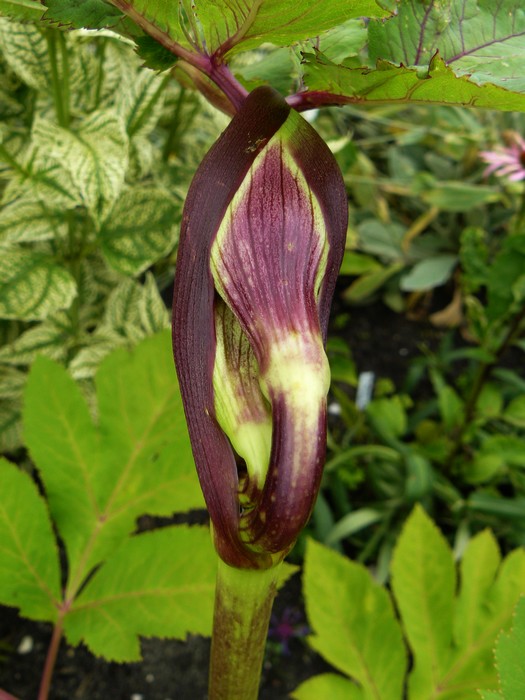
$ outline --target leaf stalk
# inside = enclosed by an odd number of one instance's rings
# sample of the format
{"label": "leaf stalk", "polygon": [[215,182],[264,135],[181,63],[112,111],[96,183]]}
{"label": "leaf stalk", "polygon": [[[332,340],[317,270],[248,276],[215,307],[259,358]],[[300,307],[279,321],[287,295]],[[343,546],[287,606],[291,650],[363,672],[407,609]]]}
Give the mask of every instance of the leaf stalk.
{"label": "leaf stalk", "polygon": [[39,690],[37,700],[48,700],[50,688],[59,648],[63,633],[63,628],[64,618],[67,613],[66,607],[62,607],[60,611],[59,616],[55,625],[53,631],[45,662]]}

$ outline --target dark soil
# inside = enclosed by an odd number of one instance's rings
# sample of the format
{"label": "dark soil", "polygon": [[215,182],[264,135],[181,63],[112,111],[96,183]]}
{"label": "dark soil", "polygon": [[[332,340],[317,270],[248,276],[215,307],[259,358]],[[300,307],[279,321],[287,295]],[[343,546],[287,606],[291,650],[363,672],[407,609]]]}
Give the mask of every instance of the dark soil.
{"label": "dark soil", "polygon": [[[207,696],[207,681],[210,640],[191,635],[186,642],[169,640],[149,639],[143,640],[142,647],[143,659],[142,663],[124,664],[109,663],[92,655],[84,647],[72,648],[62,641],[49,700],[204,700]],[[0,687],[22,700],[36,700],[40,678],[51,634],[51,625],[31,622],[18,617],[15,610],[0,607]],[[300,683],[313,675],[327,671],[328,667],[307,645],[304,639],[291,639],[288,654],[282,651],[278,642],[269,641],[263,672],[260,700],[284,700]],[[301,615],[300,579],[296,574],[278,595],[274,607],[277,616],[281,615],[283,610],[293,608]],[[31,651],[23,653],[18,652],[25,637],[33,643]]]}

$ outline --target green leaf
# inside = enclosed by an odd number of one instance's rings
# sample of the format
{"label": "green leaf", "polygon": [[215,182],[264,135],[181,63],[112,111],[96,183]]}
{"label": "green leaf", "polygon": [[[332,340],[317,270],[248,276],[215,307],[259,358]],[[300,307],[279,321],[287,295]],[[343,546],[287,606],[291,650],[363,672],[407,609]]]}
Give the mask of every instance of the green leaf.
{"label": "green leaf", "polygon": [[27,389],[24,418],[27,444],[40,472],[49,497],[51,511],[66,545],[70,561],[69,585],[74,591],[95,565],[104,560],[134,528],[136,518],[141,514],[164,515],[202,505],[202,497],[196,476],[179,392],[173,365],[169,331],[147,339],[132,351],[118,350],[104,360],[96,376],[98,424],[95,428],[80,390],[63,368],[44,358],[38,359],[31,373]]}
{"label": "green leaf", "polygon": [[[346,58],[357,55],[363,49],[367,42],[367,32],[364,20],[360,19],[350,19],[329,30],[314,40],[315,44],[323,54],[336,63],[340,63]],[[362,17],[370,17],[371,15],[363,14]]]}
{"label": "green leaf", "polygon": [[328,545],[332,545],[340,540],[348,537],[361,530],[379,522],[384,518],[384,513],[378,510],[370,508],[360,508],[347,514],[340,519],[330,531],[324,542]]}
{"label": "green leaf", "polygon": [[437,395],[439,408],[445,429],[450,432],[462,423],[464,416],[464,408],[463,401],[453,387],[447,384],[441,375],[436,371],[431,371],[430,376],[434,389]]}
{"label": "green leaf", "polygon": [[498,639],[495,654],[502,696],[506,700],[521,700],[525,695],[525,668],[523,664],[523,659],[525,652],[525,599],[521,598],[516,607],[512,630],[509,634],[502,633]]}
{"label": "green leaf", "polygon": [[24,408],[24,433],[29,452],[39,471],[45,487],[51,513],[66,547],[70,566],[75,567],[80,559],[91,534],[102,519],[102,514],[94,492],[92,472],[95,464],[100,463],[99,439],[85,400],[78,386],[63,367],[45,357],[41,356],[36,359],[31,369],[26,386]]}
{"label": "green leaf", "polygon": [[465,212],[490,202],[497,201],[500,196],[496,188],[485,186],[478,184],[473,185],[461,182],[437,182],[429,189],[422,192],[421,196],[424,201],[433,206],[436,206],[444,211],[459,212]]}
{"label": "green leaf", "polygon": [[139,635],[184,639],[188,633],[207,635],[211,633],[216,567],[216,560],[208,528],[177,526],[164,528],[133,537],[125,542],[106,564],[99,569],[75,601],[66,619],[65,630],[69,643],[76,644],[82,640],[94,654],[116,661],[140,661]]}
{"label": "green leaf", "polygon": [[513,308],[515,297],[515,285],[520,285],[525,267],[525,234],[521,233],[506,237],[500,250],[493,260],[488,273],[488,302],[486,309],[488,319],[497,323],[514,313]]}
{"label": "green leaf", "polygon": [[474,456],[470,462],[466,463],[463,467],[463,477],[468,484],[481,484],[489,481],[499,474],[503,472],[505,465],[504,459],[498,453],[486,453],[479,451]]}
{"label": "green leaf", "polygon": [[401,700],[407,660],[400,627],[398,623],[387,591],[375,583],[366,568],[354,563],[317,543],[309,540],[305,559],[304,590],[309,623],[314,633],[309,640],[311,646],[336,668],[360,684],[362,691],[356,698],[375,698],[383,700]]}
{"label": "green leaf", "polygon": [[472,227],[468,227],[461,233],[460,246],[460,258],[462,270],[462,285],[468,293],[475,293],[482,286],[486,284],[489,269],[488,262],[488,248],[486,240],[486,235],[483,230]]}
{"label": "green leaf", "polygon": [[378,271],[382,269],[380,263],[373,257],[352,251],[347,250],[344,255],[342,264],[339,275],[360,275]]}
{"label": "green leaf", "polygon": [[58,22],[62,25],[70,25],[74,28],[80,29],[84,28],[99,29],[116,25],[122,17],[122,12],[103,0],[46,0],[47,11],[44,19],[53,22]]}
{"label": "green leaf", "polygon": [[433,689],[437,688],[448,667],[451,645],[456,578],[452,553],[444,538],[419,505],[407,521],[395,549],[391,566],[392,588],[414,658],[414,668],[409,679],[410,697],[414,700],[426,700],[432,696]]}
{"label": "green leaf", "polygon": [[358,228],[360,249],[371,254],[377,255],[389,261],[398,261],[404,258],[403,245],[403,241],[406,231],[405,227],[396,223],[385,224],[375,219],[364,221]]}
{"label": "green leaf", "polygon": [[381,435],[393,438],[397,438],[403,436],[407,429],[407,417],[405,407],[402,399],[400,395],[396,395],[391,398],[378,398],[371,401],[366,408],[367,415],[373,423],[375,429],[379,431]]}
{"label": "green leaf", "polygon": [[378,61],[375,69],[335,64],[321,54],[305,54],[305,68],[304,81],[309,91],[330,93],[338,97],[334,101],[339,104],[350,103],[393,103],[446,104],[497,109],[504,111],[525,111],[525,95],[512,92],[491,84],[477,85],[466,76],[456,77],[453,71],[437,53],[431,61],[428,70],[398,66],[383,60]]}
{"label": "green leaf", "polygon": [[149,188],[135,187],[126,191],[119,199],[101,228],[99,235],[104,255],[109,264],[119,272],[129,275],[138,275],[170,251],[174,246],[177,234],[178,210],[177,203],[162,190]]}
{"label": "green leaf", "polygon": [[[451,657],[450,669],[447,675],[446,683],[450,688],[459,687],[464,688],[463,695],[456,693],[457,700],[464,700],[470,687],[469,699],[478,697],[477,692],[480,686],[496,688],[498,680],[496,670],[493,666],[492,658],[495,641],[501,630],[507,630],[511,624],[514,607],[524,590],[525,553],[521,550],[514,550],[500,565],[495,578],[488,588],[489,578],[488,574],[480,574],[486,593],[479,596],[479,607],[473,615],[475,626],[471,631],[476,635],[469,644],[456,650]],[[458,629],[463,621],[458,617],[456,624]],[[480,546],[472,555],[480,553]],[[464,609],[459,607],[457,615]],[[479,566],[475,569],[480,573]]]}
{"label": "green leaf", "polygon": [[179,58],[150,36],[139,36],[134,39],[137,46],[137,52],[144,62],[144,66],[156,71],[162,72],[173,67]]}
{"label": "green leaf", "polygon": [[487,596],[494,581],[501,562],[501,558],[497,542],[490,530],[485,530],[470,541],[463,555],[460,567],[461,587],[456,606],[454,624],[454,636],[458,645],[462,649],[467,649],[475,646],[484,630],[485,626],[487,613],[483,614],[483,609]]}
{"label": "green leaf", "polygon": [[74,132],[63,128],[50,121],[43,119],[38,120],[33,129],[33,133],[36,144],[47,151],[50,157],[59,163],[67,170],[83,201],[96,223],[100,223],[110,211],[122,188],[128,163],[128,139],[123,121],[119,116],[108,110],[99,110],[88,116]]}
{"label": "green leaf", "polygon": [[452,552],[442,536],[421,509],[417,507],[407,522],[395,550],[392,565],[392,587],[410,646],[414,656],[414,667],[409,679],[409,700],[424,700],[441,695],[449,700],[477,700],[479,687],[497,687],[497,677],[491,658],[495,640],[500,630],[509,628],[514,605],[525,589],[525,553],[521,548],[514,551],[502,562],[495,537],[487,531],[480,533],[469,542],[461,563],[461,584],[459,593],[455,599],[456,578]]}
{"label": "green leaf", "polygon": [[[155,27],[168,34],[171,39],[188,49],[192,48],[189,40],[181,23],[182,11],[181,2],[163,2],[163,0],[133,0],[126,3],[125,7],[133,20],[137,15],[144,18],[149,23]],[[150,31],[148,33],[154,36],[156,32]]]}
{"label": "green leaf", "polygon": [[201,0],[195,4],[187,0],[182,0],[189,18],[193,14],[202,31],[201,45],[206,47],[206,51],[211,54],[219,49],[221,53],[251,50],[267,42],[280,46],[287,46],[296,42],[316,36],[352,18],[363,17],[382,17],[388,14],[373,0],[335,0],[329,3],[312,0],[303,0],[299,5],[293,0],[261,0],[248,4],[241,4],[232,0]]}
{"label": "green leaf", "polygon": [[483,453],[496,455],[509,466],[513,466],[521,468],[525,468],[525,440],[516,435],[492,435],[485,440],[482,445],[482,449]]}
{"label": "green leaf", "polygon": [[345,300],[351,303],[358,303],[369,297],[382,287],[383,287],[388,280],[402,270],[404,266],[402,263],[394,263],[387,266],[361,276],[357,279],[342,293]]}
{"label": "green leaf", "polygon": [[38,253],[0,247],[0,318],[27,320],[37,320],[44,319],[56,310],[68,308],[77,293],[75,281],[67,270],[54,262],[52,258]]}
{"label": "green leaf", "polygon": [[469,76],[474,83],[493,83],[517,92],[525,92],[525,80],[523,72],[525,49],[523,38],[525,31],[525,15],[522,0],[505,0],[495,3],[491,0],[452,0],[442,3],[403,0],[399,3],[397,15],[384,23],[372,22],[369,31],[369,53],[371,60],[382,59],[407,66],[427,66],[437,50],[457,75]]}
{"label": "green leaf", "polygon": [[504,498],[480,491],[471,494],[468,500],[468,506],[470,510],[496,516],[511,521],[517,521],[525,524],[525,497],[508,498]]}
{"label": "green leaf", "polygon": [[7,17],[14,20],[32,20],[37,21],[41,19],[45,8],[41,3],[34,0],[0,0],[0,16]]}
{"label": "green leaf", "polygon": [[342,676],[330,673],[326,673],[320,675],[314,676],[303,683],[291,693],[291,697],[297,700],[319,700],[322,698],[328,698],[331,700],[366,700],[362,690],[355,684]]}
{"label": "green leaf", "polygon": [[4,459],[0,459],[0,492],[2,496],[0,503],[0,600],[2,604],[19,608],[22,615],[37,620],[55,621],[57,616],[57,603],[60,599],[60,573],[57,547],[45,502],[39,494],[36,486],[29,475]]}
{"label": "green leaf", "polygon": [[400,286],[403,291],[425,290],[432,289],[441,285],[448,281],[457,263],[457,256],[450,254],[442,254],[434,257],[430,257],[415,264],[411,270],[401,278]]}
{"label": "green leaf", "polygon": [[516,397],[510,401],[504,412],[503,418],[508,422],[519,427],[525,427],[525,396],[521,395]]}

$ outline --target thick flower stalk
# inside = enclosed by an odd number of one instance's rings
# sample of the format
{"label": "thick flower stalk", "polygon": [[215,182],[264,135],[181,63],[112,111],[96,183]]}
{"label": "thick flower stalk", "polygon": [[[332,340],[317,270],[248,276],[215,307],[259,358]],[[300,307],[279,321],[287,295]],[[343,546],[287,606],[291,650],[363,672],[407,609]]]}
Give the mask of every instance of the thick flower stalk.
{"label": "thick flower stalk", "polygon": [[323,348],[332,296],[343,252],[347,221],[347,205],[344,185],[333,155],[314,129],[273,90],[265,87],[255,90],[201,163],[190,188],[183,215],[175,281],[173,330],[174,354],[199,478],[211,517],[217,551],[226,564],[243,568],[268,568],[288,552],[311,512],[319,485],[325,453],[326,401],[329,379],[328,362]]}
{"label": "thick flower stalk", "polygon": [[[347,222],[347,204],[344,183],[331,152],[313,128],[273,90],[263,86],[249,95],[235,117],[204,159],[191,184],[183,214],[174,293],[173,339],[175,360],[198,474],[211,518],[215,545],[220,558],[212,652],[211,698],[255,698],[258,678],[251,689],[239,678],[214,686],[213,676],[225,678],[237,671],[238,661],[214,672],[214,659],[255,654],[247,667],[260,665],[275,583],[274,569],[287,554],[311,514],[322,475],[326,437],[326,399],[329,383],[329,366],[324,349],[330,304],[343,253]],[[238,625],[232,642],[228,625]],[[239,608],[245,606],[243,619],[239,619]]]}

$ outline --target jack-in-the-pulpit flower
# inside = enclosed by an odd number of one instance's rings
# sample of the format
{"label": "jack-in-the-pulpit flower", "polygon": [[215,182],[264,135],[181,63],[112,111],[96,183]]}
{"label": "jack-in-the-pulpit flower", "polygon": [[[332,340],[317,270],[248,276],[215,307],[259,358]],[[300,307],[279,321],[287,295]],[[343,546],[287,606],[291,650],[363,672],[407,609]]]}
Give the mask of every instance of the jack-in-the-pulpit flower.
{"label": "jack-in-the-pulpit flower", "polygon": [[220,557],[229,565],[242,568],[267,568],[283,559],[311,514],[321,479],[326,439],[326,399],[329,383],[329,367],[324,349],[330,305],[343,253],[347,223],[347,202],[344,184],[333,155],[315,130],[271,88],[264,87],[254,90],[200,165],[190,188],[183,213],[174,292],[173,339],[175,360],[198,474],[212,522],[215,544]]}

